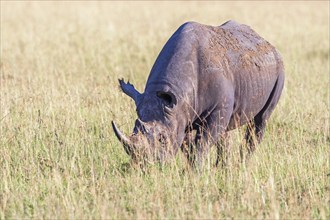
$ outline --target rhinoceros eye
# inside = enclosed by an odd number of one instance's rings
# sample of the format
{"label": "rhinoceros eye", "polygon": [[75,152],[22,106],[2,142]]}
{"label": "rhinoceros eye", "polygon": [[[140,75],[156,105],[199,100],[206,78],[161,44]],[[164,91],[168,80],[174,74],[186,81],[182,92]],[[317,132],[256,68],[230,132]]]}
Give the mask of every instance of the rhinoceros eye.
{"label": "rhinoceros eye", "polygon": [[158,93],[157,91],[157,96],[163,101],[164,105],[171,108],[176,104],[176,100],[174,95],[173,94],[169,92],[165,92],[159,91]]}

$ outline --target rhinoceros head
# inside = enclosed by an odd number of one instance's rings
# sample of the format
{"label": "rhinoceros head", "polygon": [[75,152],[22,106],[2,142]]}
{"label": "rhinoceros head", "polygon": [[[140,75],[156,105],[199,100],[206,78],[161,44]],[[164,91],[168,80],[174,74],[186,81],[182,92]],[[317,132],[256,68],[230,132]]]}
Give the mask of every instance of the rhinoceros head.
{"label": "rhinoceros head", "polygon": [[119,130],[114,122],[112,122],[113,129],[117,137],[123,144],[125,151],[132,157],[133,161],[144,161],[153,162],[158,161],[162,162],[164,161],[176,153],[183,140],[185,131],[183,119],[180,115],[181,109],[177,102],[177,97],[170,91],[164,91],[146,92],[142,94],[135,90],[134,86],[129,83],[126,84],[123,80],[119,80],[122,90],[135,101],[138,118],[135,122],[133,133],[128,138]]}

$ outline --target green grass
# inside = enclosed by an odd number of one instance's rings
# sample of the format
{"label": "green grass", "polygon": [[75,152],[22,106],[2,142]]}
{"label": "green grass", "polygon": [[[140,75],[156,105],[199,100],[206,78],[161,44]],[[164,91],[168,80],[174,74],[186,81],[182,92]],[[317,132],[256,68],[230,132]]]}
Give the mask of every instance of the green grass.
{"label": "green grass", "polygon": [[[180,218],[238,218],[299,219],[303,218],[330,219],[329,115],[329,2],[245,2],[210,2],[206,3],[190,2],[167,3],[163,2],[108,2],[91,3],[85,2],[1,2],[0,151],[0,219],[19,218]],[[147,77],[156,57],[166,41],[179,25],[190,20],[213,25],[219,25],[230,19],[248,24],[262,36],[278,48],[283,57],[286,69],[286,83],[280,102],[270,120],[265,137],[246,166],[240,164],[238,147],[243,137],[243,129],[231,132],[232,155],[227,169],[214,169],[215,149],[211,152],[203,173],[198,174],[190,170],[181,152],[165,166],[154,165],[149,167],[145,173],[127,165],[129,158],[113,133],[110,122],[115,119],[127,134],[131,133],[136,116],[134,102],[119,91],[117,79],[123,77],[134,83],[139,90],[143,91]]]}

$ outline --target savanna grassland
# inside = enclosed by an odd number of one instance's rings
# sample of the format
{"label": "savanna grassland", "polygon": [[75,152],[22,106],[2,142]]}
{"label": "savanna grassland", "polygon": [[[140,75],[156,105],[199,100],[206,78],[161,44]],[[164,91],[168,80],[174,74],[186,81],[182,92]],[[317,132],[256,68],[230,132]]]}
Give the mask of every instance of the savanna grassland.
{"label": "savanna grassland", "polygon": [[[204,2],[136,2],[13,2],[1,1],[1,55],[0,92],[1,96],[0,127],[0,219],[19,218],[110,218],[114,219],[131,218],[215,218],[330,219],[329,111],[329,2]],[[143,91],[148,74],[160,50],[172,33],[184,22],[193,21],[213,25],[219,25],[230,19],[249,25],[281,51],[286,69],[286,82],[282,97],[269,122],[264,140],[246,165],[241,164],[238,147],[243,138],[244,128],[231,132],[230,142],[232,147],[230,163],[226,169],[214,168],[215,149],[212,150],[203,172],[199,174],[190,169],[182,153],[164,166],[150,165],[145,172],[128,166],[129,158],[111,130],[111,120],[116,120],[120,128],[127,134],[131,133],[136,116],[134,102],[119,91],[117,79],[123,77],[133,82],[138,90]]]}

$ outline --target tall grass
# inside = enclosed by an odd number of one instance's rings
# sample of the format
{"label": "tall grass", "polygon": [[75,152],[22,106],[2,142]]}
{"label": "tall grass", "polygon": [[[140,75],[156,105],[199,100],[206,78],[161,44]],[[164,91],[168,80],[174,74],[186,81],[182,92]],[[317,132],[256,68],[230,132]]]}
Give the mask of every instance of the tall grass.
{"label": "tall grass", "polygon": [[[329,2],[204,2],[136,2],[1,2],[1,91],[0,131],[0,219],[17,218],[267,218],[275,219],[284,218],[330,218],[329,157]],[[286,83],[282,98],[268,124],[266,135],[247,165],[240,164],[238,146],[243,137],[243,129],[231,132],[232,155],[227,169],[213,168],[215,152],[211,152],[203,174],[198,174],[190,170],[181,152],[165,166],[152,165],[144,173],[127,165],[129,158],[113,134],[110,123],[114,118],[126,133],[130,133],[136,116],[134,103],[119,91],[117,79],[123,77],[133,82],[139,90],[143,91],[148,74],[156,57],[166,41],[179,25],[190,20],[213,25],[219,25],[230,19],[248,24],[262,36],[278,48],[283,57],[286,69]]]}

